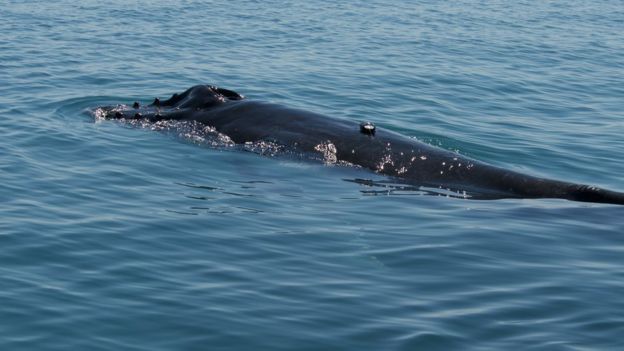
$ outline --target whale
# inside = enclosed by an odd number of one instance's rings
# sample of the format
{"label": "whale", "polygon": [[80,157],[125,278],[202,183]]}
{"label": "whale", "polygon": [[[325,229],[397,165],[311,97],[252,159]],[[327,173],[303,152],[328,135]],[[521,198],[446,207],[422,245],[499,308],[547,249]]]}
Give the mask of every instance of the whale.
{"label": "whale", "polygon": [[249,99],[234,91],[210,85],[196,85],[183,92],[173,94],[167,101],[156,98],[150,103],[133,103],[99,107],[100,115],[106,119],[142,120],[147,122],[170,121],[190,121],[209,127],[230,138],[233,143],[240,144],[262,142],[271,142],[290,150],[304,154],[329,152],[337,161],[361,167],[404,183],[428,189],[443,189],[462,198],[477,200],[553,198],[584,202],[624,205],[624,193],[608,190],[594,186],[538,177],[502,168],[440,148],[365,121],[351,121],[278,104]]}

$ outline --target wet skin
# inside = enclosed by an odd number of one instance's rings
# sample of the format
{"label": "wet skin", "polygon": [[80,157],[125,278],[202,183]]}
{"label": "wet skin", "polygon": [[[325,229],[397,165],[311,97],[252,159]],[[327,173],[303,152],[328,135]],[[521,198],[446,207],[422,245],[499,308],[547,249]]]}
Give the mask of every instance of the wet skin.
{"label": "wet skin", "polygon": [[403,182],[414,185],[463,191],[472,199],[531,198],[559,198],[577,201],[619,204],[624,204],[624,194],[589,186],[535,177],[492,166],[384,129],[345,120],[338,119],[307,111],[270,103],[248,100],[234,91],[206,85],[197,85],[164,101],[156,100],[151,104],[142,106],[137,102],[129,106],[121,105],[101,108],[106,118],[145,119],[151,121],[167,120],[194,121],[213,127],[219,132],[226,135],[239,145],[247,142],[270,141],[294,150],[304,152],[318,152],[320,147],[334,145],[337,160],[361,166],[385,175],[398,178]]}

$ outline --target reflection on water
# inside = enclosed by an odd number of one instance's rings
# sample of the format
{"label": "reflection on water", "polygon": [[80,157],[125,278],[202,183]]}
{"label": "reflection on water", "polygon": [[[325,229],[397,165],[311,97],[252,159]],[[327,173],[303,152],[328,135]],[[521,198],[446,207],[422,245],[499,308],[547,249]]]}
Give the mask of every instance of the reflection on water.
{"label": "reflection on water", "polygon": [[471,196],[467,195],[465,191],[454,191],[450,189],[446,189],[441,187],[437,188],[422,186],[417,186],[406,184],[401,184],[399,180],[384,180],[356,179],[343,179],[344,181],[351,182],[361,185],[364,189],[360,190],[361,193],[365,195],[396,195],[400,196],[405,195],[425,195],[442,196],[454,198],[467,199]]}

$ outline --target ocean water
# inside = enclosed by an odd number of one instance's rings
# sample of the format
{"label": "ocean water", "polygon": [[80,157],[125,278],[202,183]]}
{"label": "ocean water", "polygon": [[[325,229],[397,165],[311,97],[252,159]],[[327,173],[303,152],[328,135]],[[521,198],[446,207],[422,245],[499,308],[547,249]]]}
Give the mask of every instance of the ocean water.
{"label": "ocean water", "polygon": [[275,102],[349,120],[365,120],[446,149],[516,171],[624,191],[624,7],[621,1],[343,1],[339,2],[309,1],[14,1],[3,1],[0,12],[0,350],[618,350],[624,347],[624,207],[548,199],[475,201],[425,195],[389,185],[370,187],[345,180],[356,179],[385,180],[372,172],[294,157],[275,157],[210,145],[182,131],[165,132],[96,120],[90,112],[96,106],[165,97],[196,84],[212,84],[237,91],[252,99]]}

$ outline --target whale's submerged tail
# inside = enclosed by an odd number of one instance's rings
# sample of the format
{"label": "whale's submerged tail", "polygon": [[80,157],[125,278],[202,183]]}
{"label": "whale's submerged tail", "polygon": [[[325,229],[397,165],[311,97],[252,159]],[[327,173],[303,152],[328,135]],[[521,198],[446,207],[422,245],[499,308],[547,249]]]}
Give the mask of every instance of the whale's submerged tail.
{"label": "whale's submerged tail", "polygon": [[472,185],[476,185],[476,190],[471,197],[473,199],[481,199],[485,200],[492,199],[515,198],[554,198],[565,199],[573,201],[597,203],[624,205],[624,193],[608,190],[594,186],[567,182],[550,179],[536,177],[499,168],[490,166],[481,166],[475,170]]}
{"label": "whale's submerged tail", "polygon": [[603,189],[591,186],[583,185],[575,185],[576,188],[571,190],[566,198],[570,200],[576,201],[587,202],[600,203],[613,204],[624,205],[624,193],[617,192]]}

